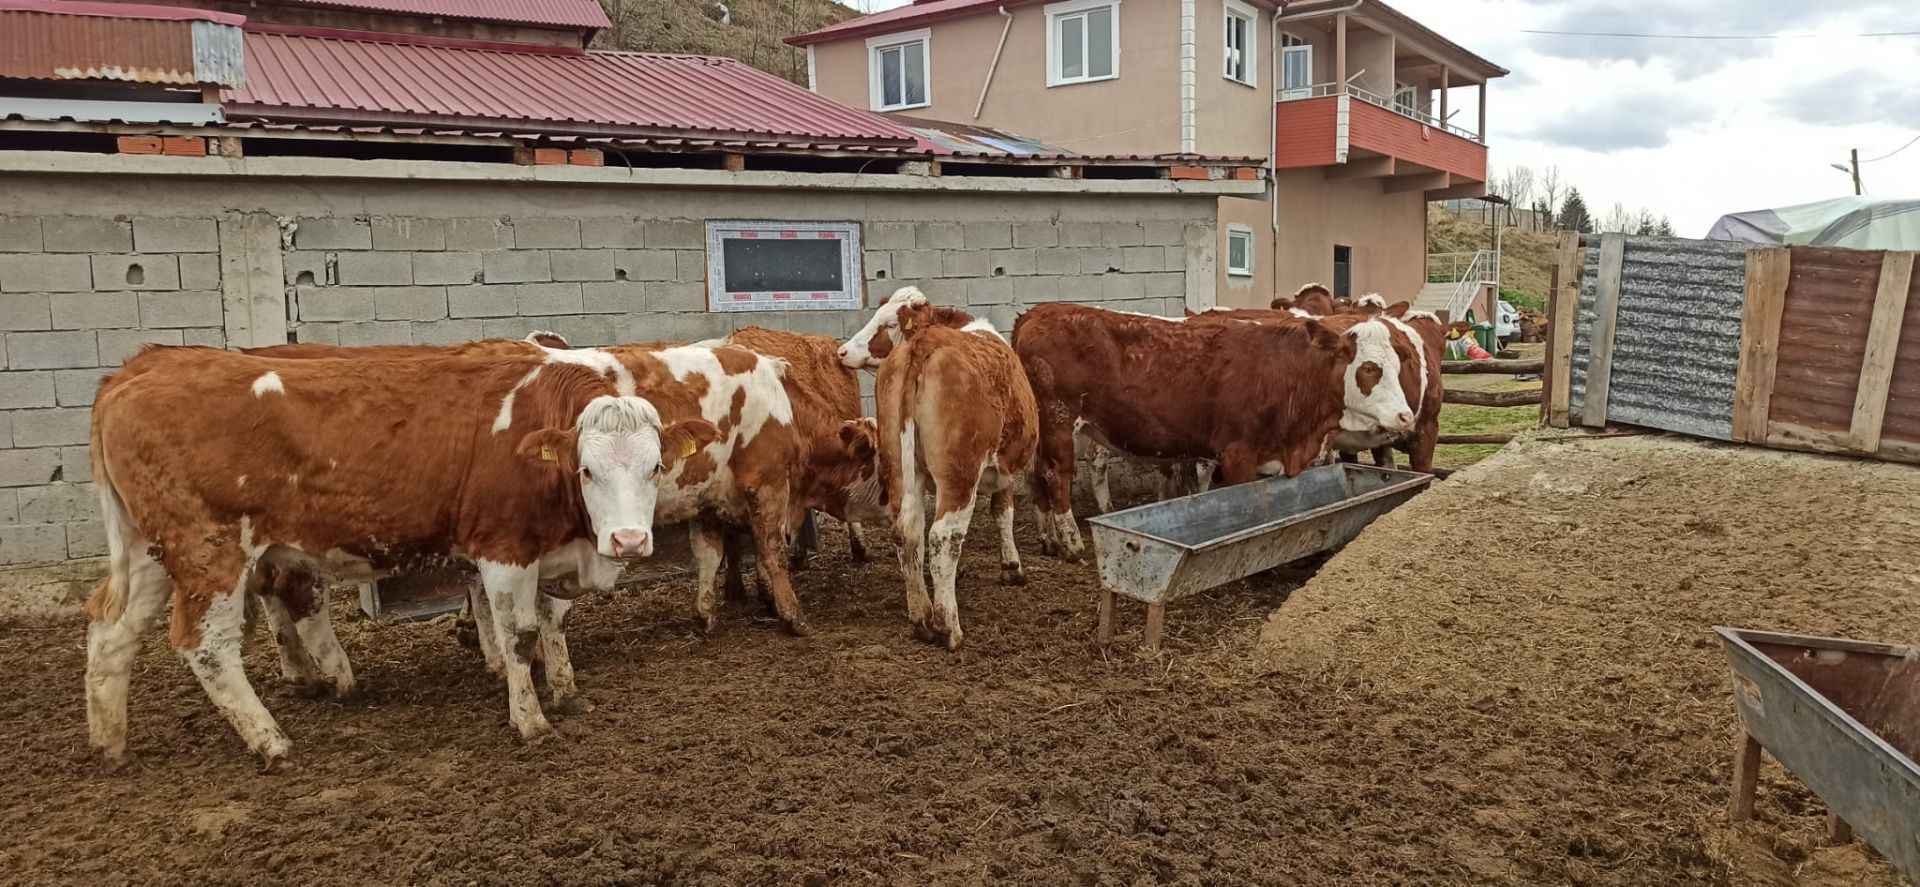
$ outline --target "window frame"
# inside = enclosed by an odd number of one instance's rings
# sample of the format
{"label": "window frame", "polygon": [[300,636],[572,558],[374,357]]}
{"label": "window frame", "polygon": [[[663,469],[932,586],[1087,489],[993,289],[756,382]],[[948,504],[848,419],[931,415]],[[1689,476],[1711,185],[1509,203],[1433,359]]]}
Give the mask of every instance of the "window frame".
{"label": "window frame", "polygon": [[[1044,6],[1047,45],[1046,74],[1048,88],[1119,79],[1121,69],[1120,22],[1121,0],[1067,0]],[[1101,9],[1110,10],[1111,73],[1099,76],[1063,77],[1060,34],[1060,23],[1062,18],[1079,17],[1083,19],[1081,34],[1084,47],[1091,42],[1084,22],[1086,15]],[[1082,59],[1090,70],[1090,57],[1083,52]]]}
{"label": "window frame", "polygon": [[[1254,8],[1237,0],[1223,0],[1223,56],[1222,75],[1225,80],[1252,88],[1258,88],[1258,60],[1260,55],[1259,24],[1259,14]],[[1232,49],[1229,43],[1230,27],[1236,18],[1245,22],[1244,40],[1248,45],[1240,48],[1244,79],[1233,76],[1228,67]]]}
{"label": "window frame", "polygon": [[[932,104],[933,94],[931,39],[931,29],[918,29],[871,37],[866,40],[868,61],[870,110],[881,112],[907,110],[927,107]],[[889,105],[883,104],[884,90],[881,56],[884,51],[901,49],[901,104]],[[903,48],[916,43],[922,46],[924,94],[922,102],[907,102],[905,57]]]}
{"label": "window frame", "polygon": [[[1223,262],[1230,277],[1253,277],[1257,266],[1253,231],[1250,226],[1230,223],[1227,227],[1227,249]],[[1232,263],[1232,243],[1237,238],[1243,238],[1246,244],[1244,252],[1245,264],[1236,268]]]}
{"label": "window frame", "polygon": [[[863,276],[862,227],[859,221],[820,222],[761,219],[710,220],[706,223],[707,307],[709,312],[787,311],[806,310],[862,310],[865,282]],[[726,280],[725,241],[737,239],[790,239],[807,237],[837,240],[840,244],[840,269],[843,287],[836,291],[807,292],[763,291],[729,291]]]}
{"label": "window frame", "polygon": [[[1294,34],[1281,31],[1280,70],[1277,74],[1276,89],[1282,99],[1311,97],[1313,86],[1314,47],[1311,42]],[[1286,85],[1285,75],[1288,67],[1287,62],[1289,54],[1304,55],[1307,84],[1290,87]]]}
{"label": "window frame", "polygon": [[[1393,99],[1394,109],[1400,112],[1405,116],[1424,115],[1425,110],[1421,105],[1421,87],[1417,84],[1412,84],[1396,81]],[[1400,96],[1411,93],[1411,98],[1403,104]]]}

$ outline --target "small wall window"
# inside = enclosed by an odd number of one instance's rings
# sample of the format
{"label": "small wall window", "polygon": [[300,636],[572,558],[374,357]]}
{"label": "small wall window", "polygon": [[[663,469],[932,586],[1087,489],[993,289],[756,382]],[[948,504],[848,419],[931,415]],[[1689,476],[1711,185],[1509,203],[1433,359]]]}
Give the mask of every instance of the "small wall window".
{"label": "small wall window", "polygon": [[1225,21],[1223,77],[1250,86],[1256,85],[1258,50],[1257,27],[1258,15],[1252,8],[1231,0],[1224,0]]}
{"label": "small wall window", "polygon": [[1070,0],[1048,5],[1045,9],[1048,26],[1048,86],[1055,86],[1110,79],[1118,77],[1119,35],[1119,0]]}
{"label": "small wall window", "polygon": [[1233,276],[1252,276],[1254,272],[1254,242],[1252,230],[1246,226],[1236,225],[1229,225],[1227,235],[1227,272]]}
{"label": "small wall window", "polygon": [[1303,39],[1291,34],[1281,33],[1281,71],[1282,75],[1281,96],[1283,100],[1311,97],[1313,84],[1313,47]]}
{"label": "small wall window", "polygon": [[1394,98],[1396,110],[1403,114],[1411,116],[1425,110],[1420,107],[1418,87],[1402,83],[1396,83]]}
{"label": "small wall window", "polygon": [[709,310],[720,312],[806,310],[845,310],[862,308],[860,225],[854,222],[712,221],[707,224],[708,289]]}
{"label": "small wall window", "polygon": [[930,32],[925,30],[874,37],[868,40],[871,105],[872,109],[882,111],[924,107],[930,105]]}

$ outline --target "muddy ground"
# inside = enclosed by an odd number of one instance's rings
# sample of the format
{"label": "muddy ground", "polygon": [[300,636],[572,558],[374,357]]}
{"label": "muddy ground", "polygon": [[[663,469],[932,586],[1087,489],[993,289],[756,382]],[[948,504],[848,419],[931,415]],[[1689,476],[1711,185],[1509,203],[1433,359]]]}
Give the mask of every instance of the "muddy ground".
{"label": "muddy ground", "polygon": [[1733,832],[1722,821],[1734,724],[1724,663],[1705,626],[1720,621],[1893,640],[1917,636],[1915,469],[1660,442],[1618,440],[1512,450],[1405,506],[1312,575],[1312,563],[1171,606],[1165,656],[1136,655],[1142,613],[1123,605],[1119,645],[1105,655],[1093,647],[1094,571],[1041,558],[1022,514],[1030,585],[1000,587],[990,523],[969,538],[960,596],[967,647],[955,654],[911,640],[888,544],[871,564],[849,564],[837,530],[799,586],[818,637],[791,639],[755,607],[732,606],[715,638],[695,635],[685,575],[664,572],[574,610],[570,635],[592,713],[558,720],[560,738],[524,748],[506,726],[503,689],[442,622],[391,625],[353,619],[343,598],[334,612],[363,686],[350,702],[302,699],[281,686],[268,637],[249,647],[249,672],[296,745],[290,770],[264,777],[156,630],[134,672],[130,769],[109,774],[85,755],[80,623],[1,623],[0,880],[8,883],[845,884],[1456,884],[1895,883],[1861,848],[1819,849],[1820,803],[1776,768],[1763,773],[1759,824]]}

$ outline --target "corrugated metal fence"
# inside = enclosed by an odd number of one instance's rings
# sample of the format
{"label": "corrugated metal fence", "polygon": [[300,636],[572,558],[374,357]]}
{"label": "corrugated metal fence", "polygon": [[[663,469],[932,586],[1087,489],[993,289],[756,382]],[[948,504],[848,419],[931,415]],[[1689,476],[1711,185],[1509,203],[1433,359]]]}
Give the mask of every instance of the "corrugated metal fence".
{"label": "corrugated metal fence", "polygon": [[1563,240],[1551,324],[1549,418],[1555,425],[1623,423],[1713,438],[1827,452],[1845,452],[1920,462],[1920,296],[1909,297],[1920,281],[1912,275],[1913,254],[1607,235]]}

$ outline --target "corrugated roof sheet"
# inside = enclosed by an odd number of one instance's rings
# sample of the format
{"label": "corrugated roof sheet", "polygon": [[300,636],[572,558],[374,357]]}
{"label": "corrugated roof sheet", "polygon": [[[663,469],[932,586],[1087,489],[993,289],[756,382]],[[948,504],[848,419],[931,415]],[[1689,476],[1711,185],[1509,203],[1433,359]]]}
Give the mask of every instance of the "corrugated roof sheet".
{"label": "corrugated roof sheet", "polygon": [[597,0],[281,0],[289,5],[362,10],[378,12],[561,27],[606,28],[612,24]]}
{"label": "corrugated roof sheet", "polygon": [[1003,6],[1026,5],[1040,0],[926,0],[884,11],[857,17],[805,33],[784,38],[790,45],[802,45],[898,30],[910,24],[917,24],[939,19],[972,14]]}
{"label": "corrugated roof sheet", "polygon": [[842,106],[784,80],[729,59],[634,53],[511,52],[489,49],[250,32],[246,36],[248,84],[227,93],[223,102],[230,119],[405,124],[467,128],[500,127],[516,132],[608,135],[691,134],[764,136],[875,143],[914,143],[915,135],[877,115]]}
{"label": "corrugated roof sheet", "polygon": [[6,51],[0,52],[0,77],[49,80],[97,80],[170,85],[237,85],[244,82],[240,15],[142,5],[38,0],[0,0],[0,30]]}

